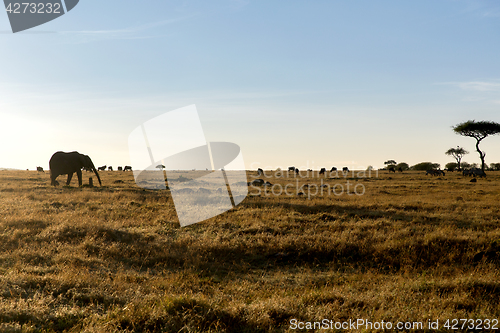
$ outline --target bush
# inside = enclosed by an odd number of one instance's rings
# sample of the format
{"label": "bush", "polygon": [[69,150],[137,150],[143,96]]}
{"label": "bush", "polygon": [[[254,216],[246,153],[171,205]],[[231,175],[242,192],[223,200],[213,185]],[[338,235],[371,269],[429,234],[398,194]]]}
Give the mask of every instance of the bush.
{"label": "bush", "polygon": [[455,162],[450,162],[445,165],[445,168],[449,171],[454,171],[458,168],[458,164]]}
{"label": "bush", "polygon": [[400,163],[395,166],[396,171],[397,170],[400,168],[404,171],[408,170],[410,167],[407,163],[403,162]]}
{"label": "bush", "polygon": [[494,171],[499,171],[500,169],[500,163],[491,163],[490,165],[490,169]]}
{"label": "bush", "polygon": [[440,168],[440,164],[439,163],[425,162],[421,162],[411,167],[411,170],[419,170],[423,171],[431,169],[436,169]]}

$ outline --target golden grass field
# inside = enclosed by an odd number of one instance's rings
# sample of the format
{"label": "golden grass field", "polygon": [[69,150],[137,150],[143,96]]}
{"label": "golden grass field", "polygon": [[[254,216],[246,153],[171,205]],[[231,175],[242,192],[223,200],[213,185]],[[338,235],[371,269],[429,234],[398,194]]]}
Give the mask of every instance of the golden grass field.
{"label": "golden grass field", "polygon": [[[422,329],[417,331],[447,332],[443,325],[447,319],[500,319],[500,172],[489,172],[487,178],[474,183],[454,172],[442,177],[425,176],[423,170],[392,174],[383,171],[369,178],[323,179],[325,184],[364,184],[365,195],[336,195],[298,196],[257,194],[256,188],[237,208],[206,221],[180,229],[169,191],[143,190],[135,185],[131,172],[101,172],[103,187],[77,187],[76,175],[70,187],[50,187],[49,172],[0,170],[0,332],[295,332],[290,321],[311,322],[327,319],[339,322],[360,319],[376,322],[424,322],[439,320],[440,330]],[[295,184],[295,178],[267,178],[272,184]],[[320,178],[299,179],[299,185],[319,183]],[[92,174],[83,172],[85,185]],[[248,180],[254,179],[256,172],[248,172]],[[66,176],[57,178],[63,185]]]}

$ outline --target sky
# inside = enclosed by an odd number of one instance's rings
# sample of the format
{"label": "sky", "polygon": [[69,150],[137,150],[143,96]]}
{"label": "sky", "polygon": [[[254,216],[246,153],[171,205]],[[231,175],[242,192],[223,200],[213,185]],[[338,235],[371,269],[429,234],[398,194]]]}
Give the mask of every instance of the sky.
{"label": "sky", "polygon": [[[496,1],[423,0],[419,1],[360,0],[272,1],[216,0],[212,1],[122,0],[82,1],[73,10],[54,20],[23,32],[12,33],[7,14],[0,12],[0,167],[34,170],[38,165],[47,169],[50,156],[57,151],[78,151],[90,156],[96,165],[129,165],[128,135],[143,123],[166,112],[196,104],[206,140],[234,142],[240,146],[247,169],[286,167],[291,166],[316,169],[347,166],[351,168],[381,167],[390,159],[411,164],[427,161],[445,164],[454,160],[444,152],[458,145],[470,151],[463,161],[479,162],[474,139],[453,134],[452,126],[468,120],[486,120],[500,122],[500,3]],[[499,135],[487,138],[482,143],[487,163],[500,162],[500,139]]]}

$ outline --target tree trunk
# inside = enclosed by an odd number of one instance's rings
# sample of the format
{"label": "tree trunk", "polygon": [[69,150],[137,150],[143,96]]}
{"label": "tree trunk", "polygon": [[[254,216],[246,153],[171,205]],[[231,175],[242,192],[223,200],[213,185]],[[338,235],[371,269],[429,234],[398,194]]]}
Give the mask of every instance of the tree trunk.
{"label": "tree trunk", "polygon": [[484,173],[485,169],[485,161],[484,163],[485,156],[486,154],[482,152],[479,148],[479,144],[481,141],[482,140],[477,140],[476,145],[476,149],[480,156],[481,162],[481,168]]}

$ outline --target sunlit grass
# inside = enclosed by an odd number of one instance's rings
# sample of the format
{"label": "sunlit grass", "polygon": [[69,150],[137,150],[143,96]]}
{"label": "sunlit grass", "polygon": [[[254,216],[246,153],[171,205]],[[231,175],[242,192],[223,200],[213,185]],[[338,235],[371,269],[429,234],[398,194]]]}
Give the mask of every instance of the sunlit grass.
{"label": "sunlit grass", "polygon": [[[362,178],[353,177],[323,178],[323,184],[364,185],[364,195],[309,195],[303,185],[321,184],[321,178],[265,178],[274,185],[290,184],[291,195],[272,195],[272,188],[252,188],[247,198],[236,208],[212,219],[181,229],[168,191],[143,190],[135,185],[132,174],[125,172],[100,172],[104,187],[74,187],[51,187],[48,173],[21,171],[0,171],[0,331],[25,332],[111,332],[118,331],[141,332],[248,332],[289,331],[290,320],[315,321],[325,318],[337,321],[362,318],[378,321],[421,321],[457,318],[500,318],[500,231],[499,224],[500,174],[492,172],[475,184],[457,174],[449,173],[444,177],[425,176],[424,172],[397,174],[380,173],[378,177]],[[307,195],[298,196],[297,183]],[[84,172],[84,180],[92,175]],[[257,173],[249,173],[250,181]]]}

